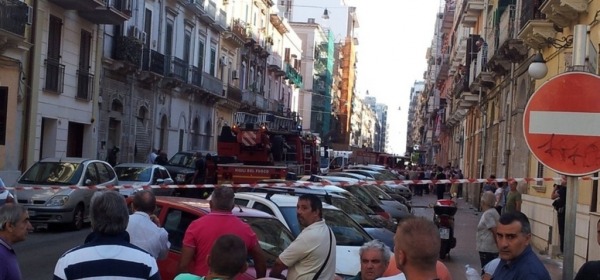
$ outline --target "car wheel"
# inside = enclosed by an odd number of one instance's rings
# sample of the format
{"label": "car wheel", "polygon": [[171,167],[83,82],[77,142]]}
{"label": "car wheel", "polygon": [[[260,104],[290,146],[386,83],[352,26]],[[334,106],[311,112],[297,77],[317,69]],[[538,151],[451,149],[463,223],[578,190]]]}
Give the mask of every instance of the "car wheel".
{"label": "car wheel", "polygon": [[73,214],[73,219],[71,223],[71,227],[75,230],[79,230],[83,228],[84,220],[84,209],[82,205],[81,204],[77,206]]}

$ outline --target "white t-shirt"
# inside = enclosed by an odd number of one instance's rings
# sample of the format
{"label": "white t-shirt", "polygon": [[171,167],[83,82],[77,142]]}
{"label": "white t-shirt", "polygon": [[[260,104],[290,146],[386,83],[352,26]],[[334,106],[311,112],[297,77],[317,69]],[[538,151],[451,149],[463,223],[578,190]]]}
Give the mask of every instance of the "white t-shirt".
{"label": "white t-shirt", "polygon": [[406,280],[404,273],[401,273],[396,275],[385,277],[377,278],[377,280]]}
{"label": "white t-shirt", "polygon": [[489,262],[485,265],[483,269],[485,274],[493,275],[500,261],[500,258],[495,258],[495,259]]}
{"label": "white t-shirt", "polygon": [[490,229],[496,226],[497,221],[499,220],[500,216],[495,208],[490,208],[483,213],[481,217],[477,227],[476,240],[476,248],[478,252],[484,252],[497,253],[498,250],[493,233]]}
{"label": "white t-shirt", "polygon": [[[287,279],[306,280],[311,280],[321,267],[326,259],[330,249],[330,230],[323,220],[312,224],[304,229],[292,243],[280,254],[279,258],[288,268]],[[336,239],[332,231],[331,233],[331,252],[328,261],[318,279],[326,280],[330,280],[334,278],[336,262]]]}

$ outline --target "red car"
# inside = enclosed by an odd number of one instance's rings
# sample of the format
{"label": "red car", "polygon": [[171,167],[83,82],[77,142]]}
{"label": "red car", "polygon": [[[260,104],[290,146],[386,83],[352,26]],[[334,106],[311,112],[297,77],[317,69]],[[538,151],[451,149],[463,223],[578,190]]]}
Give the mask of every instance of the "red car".
{"label": "red car", "polygon": [[[166,229],[169,234],[169,240],[171,244],[170,251],[166,259],[157,261],[158,263],[161,279],[173,279],[177,274],[178,265],[182,246],[182,242],[187,228],[192,221],[209,213],[210,211],[208,200],[190,198],[157,196],[157,209],[155,213],[160,220],[161,225]],[[267,261],[267,266],[271,267],[278,256],[294,239],[290,231],[276,218],[262,211],[244,207],[237,207],[232,210],[233,214],[251,226],[256,234]],[[247,271],[243,274],[237,277],[237,279],[256,279],[256,274],[251,262]]]}

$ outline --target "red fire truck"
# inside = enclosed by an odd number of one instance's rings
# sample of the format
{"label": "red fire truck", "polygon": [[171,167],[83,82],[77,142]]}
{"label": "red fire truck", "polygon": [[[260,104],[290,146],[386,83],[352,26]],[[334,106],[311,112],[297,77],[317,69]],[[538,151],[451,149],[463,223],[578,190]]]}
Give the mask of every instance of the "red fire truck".
{"label": "red fire truck", "polygon": [[313,134],[301,131],[298,119],[286,118],[268,113],[261,113],[257,115],[239,111],[235,116],[236,125],[232,126],[224,126],[217,142],[217,152],[220,157],[232,157],[236,158],[236,163],[224,164],[218,164],[217,168],[218,178],[218,183],[253,183],[265,179],[285,179],[290,175],[304,175],[317,174],[319,170],[319,151],[320,139]]}

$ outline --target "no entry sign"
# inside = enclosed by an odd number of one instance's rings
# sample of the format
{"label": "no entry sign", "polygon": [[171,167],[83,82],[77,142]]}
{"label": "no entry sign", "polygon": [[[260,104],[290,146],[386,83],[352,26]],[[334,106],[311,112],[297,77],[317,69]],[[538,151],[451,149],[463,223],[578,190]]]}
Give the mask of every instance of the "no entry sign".
{"label": "no entry sign", "polygon": [[580,72],[569,72],[554,77],[543,84],[531,97],[525,109],[523,121],[524,137],[530,150],[542,164],[559,173],[574,176],[579,176],[593,173],[600,170],[600,77],[592,74]]}

